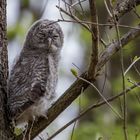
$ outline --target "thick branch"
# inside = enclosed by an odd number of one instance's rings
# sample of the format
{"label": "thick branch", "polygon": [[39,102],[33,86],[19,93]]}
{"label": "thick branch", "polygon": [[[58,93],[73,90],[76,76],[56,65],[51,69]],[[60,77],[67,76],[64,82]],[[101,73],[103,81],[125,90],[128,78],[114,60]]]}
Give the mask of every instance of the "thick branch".
{"label": "thick branch", "polygon": [[115,11],[115,16],[117,20],[118,20],[125,14],[131,11],[134,7],[139,5],[140,4],[140,0],[122,0],[121,2],[119,1],[116,6]]}
{"label": "thick branch", "polygon": [[[118,41],[116,41],[112,43],[108,45],[108,46],[105,50],[99,57],[99,61],[97,65],[97,72],[100,71],[105,64],[111,57],[113,55],[118,51],[120,50],[120,42]],[[130,31],[126,33],[123,37],[122,36],[120,40],[121,42],[123,48],[126,44],[127,44],[132,40],[139,36],[140,34],[140,30],[138,29],[131,29]],[[139,25],[135,28],[140,28],[140,25]]]}
{"label": "thick branch", "polygon": [[[80,95],[81,91],[81,90],[85,90],[88,86],[88,84],[78,79],[73,83],[73,84],[53,105],[48,111],[48,120],[47,120],[43,118],[39,118],[39,119],[34,125],[33,130],[31,134],[31,137],[34,138],[36,136],[52,122],[60,113],[64,110]],[[97,65],[97,70],[99,71],[111,57],[113,55],[118,51],[120,50],[119,43],[120,42],[116,41],[115,42],[109,45],[108,46],[104,52],[100,55],[100,57],[99,61]],[[139,36],[140,34],[140,30],[134,29],[132,29],[121,38],[121,41],[123,46],[130,42],[133,39]],[[90,81],[87,77],[85,73],[80,76]],[[22,136],[21,135],[15,140],[20,140]]]}

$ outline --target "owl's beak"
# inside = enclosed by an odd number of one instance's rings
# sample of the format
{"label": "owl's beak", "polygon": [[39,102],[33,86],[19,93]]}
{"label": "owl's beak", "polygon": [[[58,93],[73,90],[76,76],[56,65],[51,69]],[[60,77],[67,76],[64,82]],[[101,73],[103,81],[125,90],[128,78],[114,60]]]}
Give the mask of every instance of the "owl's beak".
{"label": "owl's beak", "polygon": [[50,38],[48,38],[48,43],[50,48],[52,44],[52,39]]}

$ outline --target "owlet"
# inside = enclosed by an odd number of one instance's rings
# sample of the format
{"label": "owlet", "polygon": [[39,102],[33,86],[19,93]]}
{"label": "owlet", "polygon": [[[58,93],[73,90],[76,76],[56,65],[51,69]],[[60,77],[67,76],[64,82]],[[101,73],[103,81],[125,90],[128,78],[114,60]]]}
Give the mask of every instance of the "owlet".
{"label": "owlet", "polygon": [[60,27],[57,22],[46,20],[40,20],[35,22],[27,33],[23,48],[16,62],[11,71],[8,82],[8,102],[9,112],[11,119],[16,121],[17,124],[25,123],[26,122],[31,121],[36,117],[42,116],[46,116],[47,110],[52,102],[54,98],[55,92],[58,76],[58,65],[60,57],[60,52],[62,48],[63,40],[63,35],[62,31]]}

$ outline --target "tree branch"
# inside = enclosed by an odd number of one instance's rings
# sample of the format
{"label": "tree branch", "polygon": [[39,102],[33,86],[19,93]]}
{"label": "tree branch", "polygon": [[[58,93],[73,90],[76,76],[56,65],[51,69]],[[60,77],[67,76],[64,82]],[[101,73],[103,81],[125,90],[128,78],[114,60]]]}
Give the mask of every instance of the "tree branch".
{"label": "tree branch", "polygon": [[131,11],[134,7],[139,5],[140,4],[140,0],[125,0],[121,1],[120,3],[120,0],[117,4],[115,10],[115,16],[118,21],[122,16]]}
{"label": "tree branch", "polygon": [[[104,52],[100,54],[102,55],[99,56],[99,61],[97,65],[97,71],[98,73],[105,64],[111,57],[113,55],[120,50],[120,42],[118,41],[116,41],[108,45]],[[123,48],[126,44],[127,44],[132,40],[136,38],[140,35],[140,30],[135,29],[131,29],[131,30],[122,36],[120,40],[122,45]],[[139,25],[135,28],[140,28],[140,25]]]}
{"label": "tree branch", "polygon": [[96,23],[97,23],[96,25],[92,24],[91,25],[92,41],[92,50],[90,63],[88,71],[88,77],[92,80],[94,79],[95,69],[96,71],[96,66],[98,62],[98,55],[99,39],[99,31],[98,20],[97,11],[96,7],[95,0],[89,0],[90,10],[91,22]]}

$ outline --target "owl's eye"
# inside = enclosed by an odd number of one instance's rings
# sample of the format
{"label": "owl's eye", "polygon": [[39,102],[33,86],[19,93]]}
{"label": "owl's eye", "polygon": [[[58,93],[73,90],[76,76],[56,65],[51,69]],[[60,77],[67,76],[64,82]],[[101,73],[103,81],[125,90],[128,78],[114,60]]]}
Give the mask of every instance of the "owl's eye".
{"label": "owl's eye", "polygon": [[38,37],[43,38],[45,37],[45,34],[42,32],[38,32],[37,35]]}
{"label": "owl's eye", "polygon": [[53,38],[53,39],[57,39],[59,36],[58,35],[54,35]]}
{"label": "owl's eye", "polygon": [[40,27],[41,29],[46,27],[46,24],[41,24]]}

